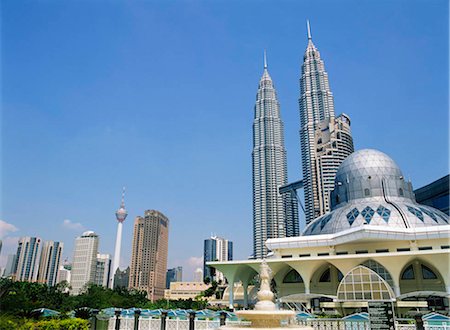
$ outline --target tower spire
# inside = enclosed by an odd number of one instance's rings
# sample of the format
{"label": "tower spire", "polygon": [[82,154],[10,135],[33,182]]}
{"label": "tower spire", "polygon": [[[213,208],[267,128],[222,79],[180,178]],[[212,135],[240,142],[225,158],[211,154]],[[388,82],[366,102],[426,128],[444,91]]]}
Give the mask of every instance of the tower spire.
{"label": "tower spire", "polygon": [[308,19],[307,22],[307,30],[308,40],[312,40],[310,25],[310,23]]}
{"label": "tower spire", "polygon": [[125,190],[125,185],[123,188],[121,202],[121,208],[123,208],[124,210],[125,206],[124,202]]}
{"label": "tower spire", "polygon": [[267,64],[267,60],[266,49],[264,49],[264,69],[267,69],[268,65]]}

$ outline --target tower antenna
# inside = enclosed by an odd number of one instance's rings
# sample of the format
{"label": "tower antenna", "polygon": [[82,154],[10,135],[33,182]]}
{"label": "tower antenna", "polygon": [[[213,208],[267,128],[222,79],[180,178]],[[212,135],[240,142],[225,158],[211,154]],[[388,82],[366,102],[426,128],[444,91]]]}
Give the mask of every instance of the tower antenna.
{"label": "tower antenna", "polygon": [[307,22],[307,28],[308,40],[312,40],[311,32],[310,23],[308,19]]}
{"label": "tower antenna", "polygon": [[264,49],[264,69],[267,69],[268,65],[267,64],[267,60],[266,49]]}

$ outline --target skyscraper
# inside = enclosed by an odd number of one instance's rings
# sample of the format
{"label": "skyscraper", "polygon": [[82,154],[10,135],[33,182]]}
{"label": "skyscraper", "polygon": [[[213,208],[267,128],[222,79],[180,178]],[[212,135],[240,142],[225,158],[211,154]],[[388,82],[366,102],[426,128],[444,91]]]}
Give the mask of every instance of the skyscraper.
{"label": "skyscraper", "polygon": [[110,283],[111,263],[111,258],[109,254],[99,254],[98,252],[97,256],[96,265],[96,272],[94,282],[95,284],[108,288]]}
{"label": "skyscraper", "polygon": [[318,50],[313,43],[309,23],[307,24],[308,36],[308,44],[303,59],[300,81],[300,95],[299,99],[300,119],[300,133],[303,177],[305,200],[306,224],[330,210],[330,193],[334,188],[334,178],[339,166],[346,157],[354,151],[350,127],[350,118],[345,114],[335,117],[333,94],[329,86],[328,76]]}
{"label": "skyscraper", "polygon": [[223,238],[215,236],[212,236],[208,239],[204,240],[204,246],[203,269],[203,277],[204,281],[207,277],[210,281],[223,282],[225,281],[224,274],[205,264],[206,262],[213,261],[224,261],[233,260],[233,243]]}
{"label": "skyscraper", "polygon": [[134,223],[134,232],[132,246],[132,254],[129,283],[128,287],[146,291],[148,299],[155,301],[164,297],[165,284],[167,266],[168,248],[169,219],[165,215],[158,211],[154,210],[147,210],[143,217],[137,216]]}
{"label": "skyscraper", "polygon": [[71,278],[72,294],[79,294],[85,285],[91,283],[95,283],[95,279],[97,262],[97,257],[99,241],[99,236],[92,231],[86,231],[79,237],[77,237],[75,241],[74,254],[71,272]]}
{"label": "skyscraper", "polygon": [[4,272],[2,276],[4,277],[8,277],[13,275],[14,273],[14,269],[15,265],[16,255],[15,254],[11,254],[7,256],[7,260]]}
{"label": "skyscraper", "polygon": [[182,267],[180,266],[170,269],[168,269],[166,275],[166,289],[169,289],[170,287],[170,283],[173,282],[181,282],[182,280]]}
{"label": "skyscraper", "polygon": [[41,256],[39,265],[38,278],[38,282],[47,284],[49,286],[54,286],[57,282],[57,277],[59,270],[63,248],[63,243],[51,241],[45,241],[42,248]]}
{"label": "skyscraper", "polygon": [[17,281],[21,281],[36,282],[38,277],[38,271],[42,248],[41,241],[40,237],[24,237],[19,240],[18,245],[15,261],[14,270],[14,279]]}
{"label": "skyscraper", "polygon": [[122,199],[120,208],[115,213],[118,223],[116,239],[114,259],[111,274],[110,273],[111,279],[111,288],[114,288],[114,275],[120,263],[121,242],[122,234],[122,229],[123,223],[125,220],[128,214],[126,209],[125,208],[124,200],[125,186],[123,189],[122,195]]}
{"label": "skyscraper", "polygon": [[254,249],[253,256],[258,259],[265,257],[268,251],[264,243],[269,238],[287,237],[287,233],[299,234],[295,231],[292,217],[286,217],[286,201],[279,192],[279,187],[287,183],[286,151],[284,144],[284,127],[280,115],[280,107],[272,80],[269,74],[265,54],[264,57],[264,71],[259,83],[254,110],[252,163],[253,167],[253,227]]}

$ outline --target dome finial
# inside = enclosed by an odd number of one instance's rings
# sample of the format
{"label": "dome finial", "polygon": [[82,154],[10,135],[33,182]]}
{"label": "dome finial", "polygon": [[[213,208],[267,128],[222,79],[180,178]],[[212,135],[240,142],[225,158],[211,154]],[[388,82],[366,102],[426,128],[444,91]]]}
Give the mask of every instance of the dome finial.
{"label": "dome finial", "polygon": [[307,22],[307,30],[308,40],[312,40],[311,32],[310,23],[308,19]]}
{"label": "dome finial", "polygon": [[267,64],[267,60],[266,49],[264,49],[264,69],[267,69],[268,65]]}

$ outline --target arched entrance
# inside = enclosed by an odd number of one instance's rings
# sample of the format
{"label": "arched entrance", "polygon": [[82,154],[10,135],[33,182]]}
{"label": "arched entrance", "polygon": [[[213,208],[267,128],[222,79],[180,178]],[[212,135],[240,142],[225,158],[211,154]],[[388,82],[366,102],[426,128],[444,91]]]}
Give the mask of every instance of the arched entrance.
{"label": "arched entrance", "polygon": [[340,283],[337,292],[337,297],[339,301],[358,301],[381,300],[387,300],[391,301],[395,299],[395,296],[393,291],[389,284],[379,275],[374,271],[364,266],[359,265],[347,273]]}
{"label": "arched entrance", "polygon": [[442,277],[437,269],[431,265],[418,259],[416,259],[406,265],[401,272],[399,281],[400,285],[400,290],[402,294],[419,291],[431,291],[446,292],[444,281]]}
{"label": "arched entrance", "polygon": [[326,295],[336,295],[337,289],[339,284],[343,277],[343,275],[333,264],[327,263],[322,266],[316,271],[311,279],[310,288],[311,293],[321,294]]}

